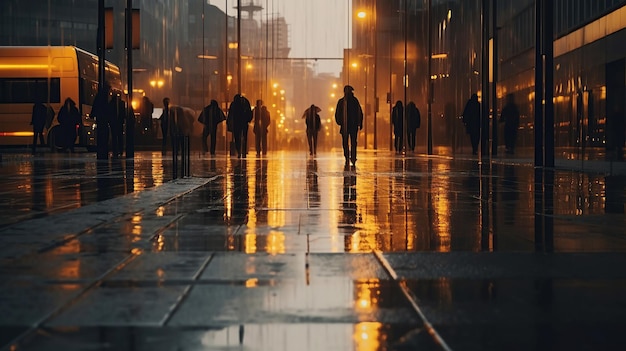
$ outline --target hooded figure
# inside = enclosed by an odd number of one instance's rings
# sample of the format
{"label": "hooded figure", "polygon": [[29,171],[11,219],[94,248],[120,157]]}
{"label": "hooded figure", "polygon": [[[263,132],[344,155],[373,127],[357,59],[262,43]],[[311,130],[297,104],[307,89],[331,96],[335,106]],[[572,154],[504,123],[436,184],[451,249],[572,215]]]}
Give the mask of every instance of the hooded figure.
{"label": "hooded figure", "polygon": [[407,105],[407,112],[406,110],[407,118],[407,139],[408,147],[411,151],[415,151],[416,141],[416,129],[420,128],[421,122],[421,116],[419,110],[413,101],[410,101]]}
{"label": "hooded figure", "polygon": [[470,136],[471,143],[472,147],[472,153],[477,156],[478,150],[478,146],[480,139],[481,122],[480,115],[480,105],[477,94],[473,94],[466,104],[463,112],[462,119],[466,129],[466,131]]}
{"label": "hooded figure", "polygon": [[217,101],[213,99],[210,104],[204,107],[197,120],[203,124],[202,141],[203,153],[209,151],[209,148],[207,144],[207,138],[210,134],[211,139],[210,152],[213,157],[215,155],[216,143],[217,129],[219,124],[226,119],[224,114]]}
{"label": "hooded figure", "polygon": [[64,150],[69,148],[71,152],[74,152],[74,146],[77,135],[77,130],[81,123],[81,116],[75,102],[71,98],[67,98],[64,104],[59,111],[57,118],[59,122],[62,140],[63,140],[63,145]]}
{"label": "hooded figure", "polygon": [[303,118],[305,118],[307,139],[309,148],[310,155],[316,155],[317,141],[319,132],[321,128],[321,119],[318,113],[322,110],[313,104],[304,112]]}
{"label": "hooded figure", "polygon": [[[335,121],[340,127],[340,132],[342,136],[342,143],[345,161],[345,165],[349,166],[351,161],[354,166],[357,159],[357,150],[356,152],[358,131],[363,128],[363,113],[359,101],[353,94],[354,88],[348,84],[344,88],[344,97],[338,100],[335,112]],[[351,143],[347,143],[349,139]]]}
{"label": "hooded figure", "polygon": [[398,100],[395,104],[392,110],[392,118],[394,138],[394,146],[396,153],[401,153],[403,149],[404,123],[404,109],[402,101]]}
{"label": "hooded figure", "polygon": [[245,158],[247,151],[247,141],[248,125],[252,120],[252,110],[248,99],[237,93],[233,98],[228,114],[228,123],[230,123],[237,152],[239,158]]}
{"label": "hooded figure", "polygon": [[270,113],[264,105],[262,100],[257,100],[256,105],[253,112],[254,118],[254,124],[253,131],[255,134],[255,139],[256,153],[258,157],[262,152],[264,156],[267,152],[267,138],[268,130],[270,123]]}

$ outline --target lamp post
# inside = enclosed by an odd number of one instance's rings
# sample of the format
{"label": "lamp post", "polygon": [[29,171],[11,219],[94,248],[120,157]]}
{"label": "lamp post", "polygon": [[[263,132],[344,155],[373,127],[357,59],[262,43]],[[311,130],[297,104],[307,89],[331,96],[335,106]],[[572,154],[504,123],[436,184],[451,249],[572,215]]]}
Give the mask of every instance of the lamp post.
{"label": "lamp post", "polygon": [[364,71],[365,73],[364,97],[365,108],[364,127],[364,148],[367,149],[368,147],[367,143],[368,127],[368,118],[369,113],[368,102],[368,87],[369,65],[369,59],[374,56],[367,54],[362,54],[358,56],[365,59]]}
{"label": "lamp post", "polygon": [[374,109],[373,113],[374,131],[374,145],[373,143],[374,150],[377,150],[377,114],[379,106],[379,99],[377,93],[377,81],[378,43],[377,38],[378,34],[377,19],[377,0],[373,0],[374,2],[373,14],[374,30],[374,83]]}

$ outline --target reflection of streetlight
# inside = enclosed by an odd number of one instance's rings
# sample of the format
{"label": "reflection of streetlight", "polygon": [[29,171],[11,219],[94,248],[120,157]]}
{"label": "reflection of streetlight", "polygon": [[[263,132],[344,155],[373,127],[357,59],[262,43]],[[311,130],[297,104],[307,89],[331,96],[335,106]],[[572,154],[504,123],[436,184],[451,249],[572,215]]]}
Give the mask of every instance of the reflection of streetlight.
{"label": "reflection of streetlight", "polygon": [[202,59],[210,59],[214,60],[217,59],[217,56],[209,55],[198,54],[197,57],[197,58]]}
{"label": "reflection of streetlight", "polygon": [[150,84],[153,88],[155,87],[162,88],[164,84],[164,81],[161,79],[157,79],[159,80],[152,80],[151,79]]}
{"label": "reflection of streetlight", "polygon": [[[366,11],[362,10],[357,13],[357,17],[363,20],[367,20],[367,32],[373,32],[374,40],[373,45],[374,55],[370,55],[370,42],[367,42],[365,46],[365,54],[360,55],[358,56],[367,58],[365,72],[366,75],[365,80],[365,117],[364,126],[365,130],[364,137],[364,148],[367,149],[367,138],[368,128],[367,117],[369,114],[369,110],[367,99],[367,84],[369,72],[369,64],[370,66],[369,58],[374,57],[374,88],[373,92],[374,96],[374,109],[373,113],[374,131],[373,147],[377,150],[377,112],[378,108],[377,85],[377,36],[376,9],[377,3],[375,0],[373,8]],[[372,33],[368,33],[363,37],[370,38]]]}

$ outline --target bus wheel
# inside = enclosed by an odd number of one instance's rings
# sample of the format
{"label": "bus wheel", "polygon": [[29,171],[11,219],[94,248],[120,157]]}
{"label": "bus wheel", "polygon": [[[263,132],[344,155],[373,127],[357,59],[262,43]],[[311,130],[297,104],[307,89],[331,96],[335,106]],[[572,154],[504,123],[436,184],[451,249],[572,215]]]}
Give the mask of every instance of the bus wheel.
{"label": "bus wheel", "polygon": [[56,152],[62,149],[61,141],[60,132],[58,127],[54,127],[48,131],[48,144],[50,148],[51,152]]}

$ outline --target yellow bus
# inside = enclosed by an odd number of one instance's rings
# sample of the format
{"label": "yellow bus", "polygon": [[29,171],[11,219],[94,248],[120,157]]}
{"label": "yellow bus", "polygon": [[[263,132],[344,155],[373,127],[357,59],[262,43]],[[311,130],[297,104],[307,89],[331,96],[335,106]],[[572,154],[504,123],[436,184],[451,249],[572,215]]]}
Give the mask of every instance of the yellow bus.
{"label": "yellow bus", "polygon": [[[82,125],[78,134],[78,146],[83,146],[94,152],[96,144],[95,121],[90,117],[91,107],[98,88],[98,56],[73,46],[0,46],[0,145],[31,145],[33,141],[33,130],[30,124],[33,105],[38,95],[43,98],[44,102],[54,110],[56,116],[48,122],[49,129],[45,130],[48,145],[54,150],[56,149],[58,131],[56,115],[66,98],[73,98],[82,116]],[[113,94],[122,94],[122,85],[120,71],[117,66],[107,61],[105,69],[105,78],[111,85]]]}

